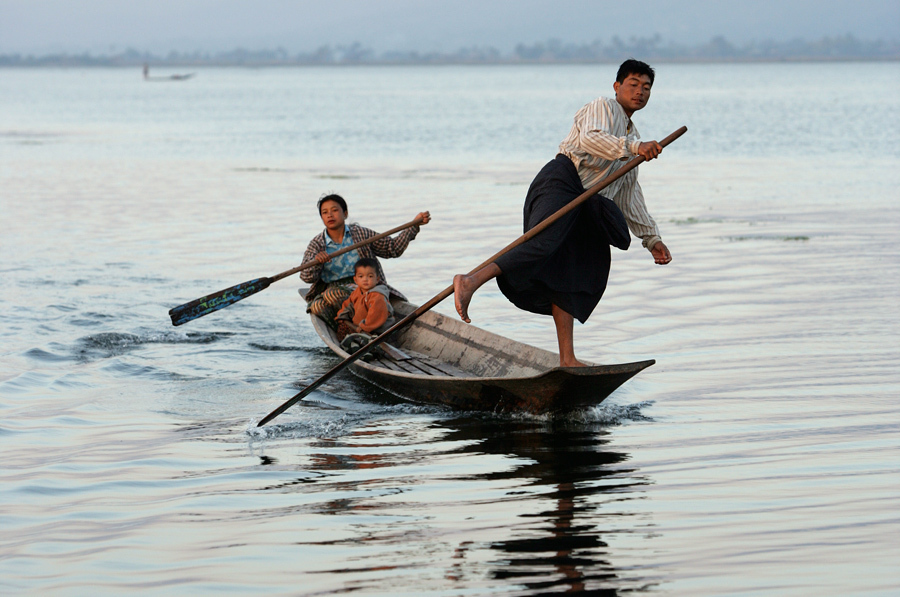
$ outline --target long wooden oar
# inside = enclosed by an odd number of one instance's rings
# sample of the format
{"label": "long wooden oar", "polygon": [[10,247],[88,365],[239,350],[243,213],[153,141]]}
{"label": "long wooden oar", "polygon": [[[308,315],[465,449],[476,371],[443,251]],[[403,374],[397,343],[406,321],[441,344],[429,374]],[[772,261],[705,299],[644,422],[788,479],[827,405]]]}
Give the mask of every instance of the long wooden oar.
{"label": "long wooden oar", "polygon": [[[452,285],[399,321],[327,372],[259,421],[258,426],[264,425],[301,400],[347,366],[360,358],[370,350],[386,341],[391,335],[414,321],[453,293]],[[607,178],[593,186],[523,235],[468,273],[471,275],[490,264],[503,255],[533,238],[562,217],[576,208],[585,201],[646,160],[643,156],[639,156],[634,158]],[[686,132],[688,128],[683,126],[659,142],[664,148]]]}
{"label": "long wooden oar", "polygon": [[[271,277],[266,277],[250,280],[189,302],[174,308],[169,311],[173,325],[177,326],[198,318],[231,305],[263,290],[273,283],[308,268],[318,265],[317,261],[311,260],[296,267]],[[380,239],[421,223],[418,217],[412,221],[329,254],[333,258],[376,241]]]}

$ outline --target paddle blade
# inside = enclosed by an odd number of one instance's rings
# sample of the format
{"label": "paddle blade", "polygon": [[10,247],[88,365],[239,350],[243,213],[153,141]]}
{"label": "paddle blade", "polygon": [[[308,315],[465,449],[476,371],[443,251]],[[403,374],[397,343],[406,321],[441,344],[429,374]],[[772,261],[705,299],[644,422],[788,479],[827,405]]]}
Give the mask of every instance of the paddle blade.
{"label": "paddle blade", "polygon": [[169,313],[174,326],[180,325],[231,305],[265,289],[271,284],[271,278],[265,277],[245,282],[197,299],[171,309]]}

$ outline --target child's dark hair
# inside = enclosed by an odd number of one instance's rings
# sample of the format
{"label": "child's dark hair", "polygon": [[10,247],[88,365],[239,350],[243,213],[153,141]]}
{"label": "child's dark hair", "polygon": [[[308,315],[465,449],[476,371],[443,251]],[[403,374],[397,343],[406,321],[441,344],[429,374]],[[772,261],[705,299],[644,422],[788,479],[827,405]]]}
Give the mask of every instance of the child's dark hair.
{"label": "child's dark hair", "polygon": [[334,194],[325,194],[320,197],[317,203],[317,209],[321,214],[321,207],[324,202],[329,201],[333,201],[337,203],[342,209],[344,213],[348,213],[348,209],[346,201],[340,195]]}
{"label": "child's dark hair", "polygon": [[360,268],[364,267],[368,267],[373,268],[377,273],[378,269],[378,262],[373,258],[360,258],[356,263],[354,267],[354,274]]}
{"label": "child's dark hair", "polygon": [[620,66],[616,76],[616,81],[621,84],[630,75],[644,75],[649,76],[651,87],[655,78],[655,71],[647,63],[631,58],[622,63]]}

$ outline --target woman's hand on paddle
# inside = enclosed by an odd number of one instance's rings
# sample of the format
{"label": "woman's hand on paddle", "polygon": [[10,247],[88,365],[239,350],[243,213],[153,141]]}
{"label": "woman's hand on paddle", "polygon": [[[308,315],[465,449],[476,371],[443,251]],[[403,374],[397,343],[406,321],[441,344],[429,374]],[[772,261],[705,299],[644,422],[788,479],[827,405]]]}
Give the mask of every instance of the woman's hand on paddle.
{"label": "woman's hand on paddle", "polygon": [[665,265],[672,261],[672,257],[670,252],[666,246],[661,240],[655,244],[651,250],[653,256],[656,264]]}
{"label": "woman's hand on paddle", "polygon": [[322,251],[315,255],[315,260],[321,265],[323,265],[329,261],[331,257],[326,251]]}
{"label": "woman's hand on paddle", "polygon": [[414,220],[418,221],[419,225],[424,225],[430,223],[430,212],[427,211],[419,213]]}
{"label": "woman's hand on paddle", "polygon": [[652,141],[648,142],[641,142],[639,146],[638,153],[639,155],[644,157],[648,161],[653,159],[659,156],[663,149],[663,148],[657,141]]}

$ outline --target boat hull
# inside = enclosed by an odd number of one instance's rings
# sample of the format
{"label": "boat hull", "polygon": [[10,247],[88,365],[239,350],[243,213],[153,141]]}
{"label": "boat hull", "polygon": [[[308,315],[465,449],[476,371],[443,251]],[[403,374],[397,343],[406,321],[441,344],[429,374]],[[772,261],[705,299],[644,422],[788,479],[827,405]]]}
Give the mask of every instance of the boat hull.
{"label": "boat hull", "polygon": [[[502,413],[521,412],[536,414],[569,412],[597,405],[629,379],[656,362],[651,360],[620,364],[579,367],[559,367],[557,354],[509,339],[433,312],[428,312],[389,339],[388,354],[378,351],[378,358],[371,361],[358,360],[349,366],[354,374],[380,388],[412,402],[443,405],[462,410]],[[314,315],[311,322],[322,340],[340,359],[349,356],[340,346],[334,332]],[[396,300],[393,304],[398,319],[413,311],[416,306]]]}
{"label": "boat hull", "polygon": [[415,402],[444,405],[462,410],[503,412],[525,412],[533,414],[563,413],[598,405],[629,379],[655,362],[650,360],[619,365],[584,368],[558,368],[536,377],[499,379],[455,379],[387,374],[377,368],[360,365],[351,369],[355,375],[385,390]]}

